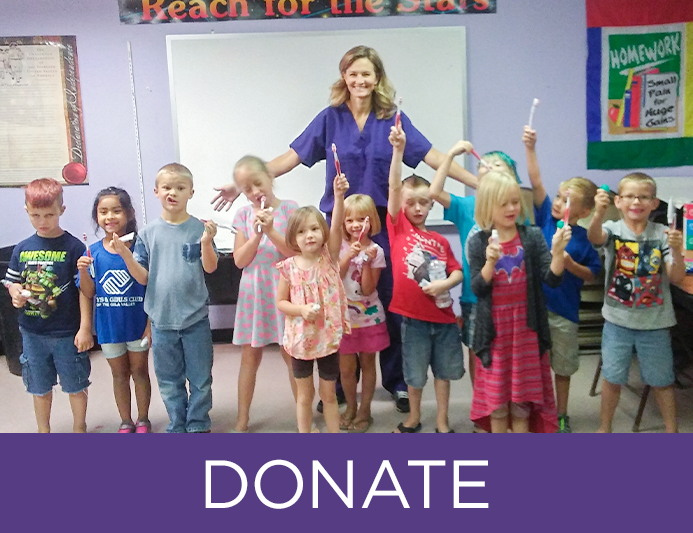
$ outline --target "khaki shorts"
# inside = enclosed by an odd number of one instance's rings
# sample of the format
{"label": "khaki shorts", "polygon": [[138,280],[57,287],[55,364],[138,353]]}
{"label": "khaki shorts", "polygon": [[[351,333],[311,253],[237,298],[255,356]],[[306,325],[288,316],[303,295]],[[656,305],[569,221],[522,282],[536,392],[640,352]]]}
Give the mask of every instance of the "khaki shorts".
{"label": "khaki shorts", "polygon": [[573,375],[579,369],[579,353],[578,330],[578,324],[571,321],[552,312],[548,312],[548,317],[550,329],[552,345],[551,354],[551,366],[555,373],[561,376],[568,377]]}

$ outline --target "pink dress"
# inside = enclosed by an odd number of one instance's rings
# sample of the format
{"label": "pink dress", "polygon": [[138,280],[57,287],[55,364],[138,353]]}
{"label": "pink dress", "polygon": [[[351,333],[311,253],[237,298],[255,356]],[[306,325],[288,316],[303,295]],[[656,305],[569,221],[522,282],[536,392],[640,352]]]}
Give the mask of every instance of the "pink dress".
{"label": "pink dress", "polygon": [[[243,270],[240,282],[234,327],[233,342],[236,346],[249,344],[253,347],[263,347],[267,345],[281,342],[283,335],[284,315],[278,311],[276,304],[276,294],[279,278],[279,272],[276,267],[276,263],[284,258],[273,243],[267,236],[263,236],[254,259]],[[232,225],[249,239],[255,232],[252,223],[254,218],[252,206],[245,206],[238,210]],[[289,217],[298,207],[295,201],[282,201],[274,213],[274,226],[280,233],[285,234]]]}
{"label": "pink dress", "polygon": [[350,333],[351,329],[347,317],[347,300],[339,271],[339,265],[332,260],[327,245],[323,245],[321,257],[308,269],[304,270],[298,267],[294,256],[277,264],[277,268],[289,283],[290,291],[290,301],[295,304],[317,304],[321,306],[316,322],[308,322],[301,316],[292,317],[286,316],[284,329],[283,346],[287,353],[295,359],[310,360],[330,355],[338,351],[343,334]]}
{"label": "pink dress", "polygon": [[540,354],[537,334],[527,326],[527,278],[524,259],[524,251],[518,234],[513,240],[502,244],[505,261],[497,263],[493,278],[492,315],[496,336],[491,345],[491,366],[485,369],[480,363],[476,366],[471,415],[471,419],[485,429],[490,432],[490,413],[511,402],[530,404],[530,431],[540,433],[554,433],[558,430],[556,410],[549,357],[548,353]]}

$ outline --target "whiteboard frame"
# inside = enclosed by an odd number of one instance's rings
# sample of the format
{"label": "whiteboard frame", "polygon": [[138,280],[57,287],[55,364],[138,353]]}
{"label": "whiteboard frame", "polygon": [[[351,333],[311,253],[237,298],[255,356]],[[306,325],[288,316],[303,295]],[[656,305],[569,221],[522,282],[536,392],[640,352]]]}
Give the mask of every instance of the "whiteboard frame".
{"label": "whiteboard frame", "polygon": [[[248,152],[270,160],[285,152],[293,140],[321,110],[328,106],[330,85],[339,77],[338,62],[346,50],[358,44],[373,46],[381,55],[388,75],[403,100],[403,111],[409,115],[413,123],[440,151],[445,152],[458,140],[468,138],[466,30],[463,26],[361,30],[188,35],[170,35],[166,37],[174,147],[177,160],[190,167],[196,180],[197,193],[191,202],[190,212],[198,217],[211,218],[223,224],[231,224],[236,210],[248,202],[242,196],[228,213],[213,213],[209,201],[212,197],[209,175],[214,175],[213,187],[232,181],[231,170],[236,160]],[[282,146],[269,152],[263,146],[242,150],[226,150],[227,160],[215,163],[225,171],[223,176],[207,167],[210,157],[197,161],[190,154],[200,152],[191,137],[203,137],[209,129],[223,131],[224,125],[195,127],[202,107],[193,122],[188,111],[192,94],[198,94],[191,87],[211,78],[219,80],[243,63],[243,58],[236,58],[237,63],[227,64],[214,54],[222,54],[228,48],[245,48],[252,57],[259,41],[278,50],[292,49],[281,43],[294,43],[298,40],[307,44],[298,49],[305,51],[311,49],[310,43],[336,43],[327,51],[324,46],[312,46],[325,66],[313,68],[323,80],[309,83],[316,96],[297,100],[303,91],[290,90],[287,94],[292,106],[304,106],[301,119],[296,119],[282,131]],[[276,182],[277,197],[305,202],[303,196],[315,195],[315,187],[320,174],[320,196],[324,188],[324,162],[319,162],[310,169],[301,165]],[[284,87],[283,79],[272,79],[271,72],[265,72],[268,84],[256,83],[263,96],[268,97],[274,87]],[[436,204],[427,221],[431,225],[444,224],[442,207]],[[460,196],[466,195],[464,185],[448,179],[445,189]],[[221,248],[232,247],[233,239],[221,230],[216,243]],[[430,180],[434,171],[422,162],[414,171]],[[254,111],[261,129],[270,123],[265,112]],[[192,58],[184,66],[185,54],[211,62],[201,75],[202,65]],[[309,180],[296,198],[296,184],[302,182],[302,178]],[[438,86],[447,84],[455,87],[445,89],[450,93],[438,95]],[[213,111],[207,120],[219,120],[219,111]],[[427,47],[435,47],[440,53],[426,55]],[[291,54],[284,54],[283,64],[291,64]],[[419,70],[429,72],[425,77],[413,78]],[[408,85],[416,84],[426,89],[407,89]],[[411,52],[412,48],[417,49],[417,42],[424,52]],[[456,161],[464,166],[464,155]],[[194,54],[194,50],[215,52]],[[192,84],[181,88],[177,83]],[[218,143],[222,135],[211,140]],[[406,53],[417,56],[410,60]],[[189,76],[197,68],[198,74]],[[231,99],[226,97],[222,100],[228,103]],[[455,50],[456,42],[461,49]],[[202,180],[198,172],[201,167]]]}

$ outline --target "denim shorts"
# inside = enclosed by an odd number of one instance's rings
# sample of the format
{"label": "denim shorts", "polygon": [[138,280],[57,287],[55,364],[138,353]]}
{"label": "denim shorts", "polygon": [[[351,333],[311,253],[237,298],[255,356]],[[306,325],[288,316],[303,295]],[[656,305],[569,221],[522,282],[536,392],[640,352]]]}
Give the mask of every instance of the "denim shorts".
{"label": "denim shorts", "polygon": [[149,343],[144,346],[141,345],[142,339],[119,343],[108,343],[99,345],[106,359],[114,359],[123,355],[127,352],[144,352],[149,350]]}
{"label": "denim shorts", "polygon": [[629,369],[634,350],[637,354],[642,380],[645,384],[655,387],[666,387],[672,384],[675,378],[673,367],[673,356],[669,329],[643,330],[638,330],[622,327],[606,321],[603,328],[602,347],[602,372],[605,379],[614,385],[625,385],[628,380]]}
{"label": "denim shorts", "polygon": [[474,329],[476,314],[476,309],[477,307],[475,303],[461,302],[461,312],[463,321],[461,338],[463,344],[469,348],[471,348],[474,335]]}
{"label": "denim shorts", "polygon": [[51,392],[54,385],[58,383],[59,377],[61,387],[64,392],[70,394],[75,394],[86,390],[90,384],[89,378],[91,369],[90,361],[88,352],[79,353],[74,344],[74,336],[60,337],[53,337],[35,334],[20,327],[23,344],[23,352],[20,358],[23,381],[27,391],[32,395],[43,396]]}
{"label": "denim shorts", "polygon": [[407,385],[419,389],[423,388],[427,381],[427,372],[430,365],[434,378],[442,380],[460,380],[464,374],[464,360],[460,329],[456,323],[448,324],[433,323],[410,318],[404,316],[401,330],[402,340],[402,351],[404,379]]}

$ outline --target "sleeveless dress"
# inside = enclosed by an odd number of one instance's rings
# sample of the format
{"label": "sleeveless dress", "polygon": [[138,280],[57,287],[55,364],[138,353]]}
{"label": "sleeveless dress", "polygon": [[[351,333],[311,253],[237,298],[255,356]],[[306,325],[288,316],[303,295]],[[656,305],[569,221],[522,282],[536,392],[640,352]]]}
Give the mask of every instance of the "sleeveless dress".
{"label": "sleeveless dress", "polygon": [[557,419],[549,356],[547,352],[539,356],[539,346],[537,334],[527,326],[527,278],[524,259],[524,251],[518,233],[513,240],[502,244],[503,256],[496,265],[493,278],[492,315],[496,336],[491,345],[491,366],[487,368],[477,364],[471,412],[471,420],[490,432],[490,414],[510,402],[529,403],[531,412],[529,422],[530,431],[538,433],[554,433],[558,430]]}
{"label": "sleeveless dress", "polygon": [[[281,343],[283,335],[284,315],[278,311],[276,304],[276,294],[279,278],[279,273],[275,264],[285,258],[268,237],[263,235],[255,257],[243,270],[240,282],[234,327],[233,344],[238,345],[249,344],[253,347],[261,347],[275,343]],[[254,216],[252,206],[244,206],[236,213],[232,226],[249,238],[256,232],[252,226]],[[298,207],[296,202],[283,200],[274,212],[274,226],[280,233],[285,234],[289,217]]]}
{"label": "sleeveless dress", "polygon": [[338,352],[343,334],[352,332],[347,316],[347,300],[339,270],[339,265],[332,260],[327,245],[323,245],[320,258],[308,269],[300,269],[293,256],[277,264],[278,269],[288,282],[290,289],[290,302],[300,305],[317,303],[321,306],[316,321],[308,322],[301,316],[286,316],[283,342],[283,346],[287,353],[295,359],[312,360]]}

